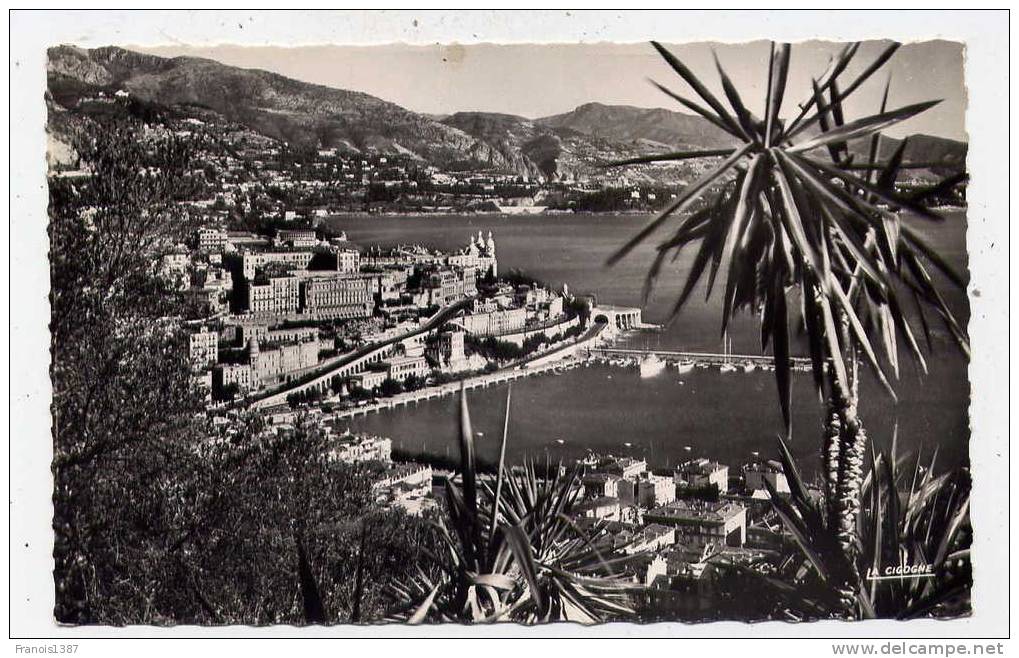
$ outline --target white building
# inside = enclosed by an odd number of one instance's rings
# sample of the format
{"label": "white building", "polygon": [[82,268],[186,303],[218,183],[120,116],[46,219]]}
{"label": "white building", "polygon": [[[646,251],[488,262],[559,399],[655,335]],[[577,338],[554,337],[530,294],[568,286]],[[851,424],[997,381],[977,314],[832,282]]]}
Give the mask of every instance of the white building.
{"label": "white building", "polygon": [[249,364],[222,364],[215,367],[213,371],[213,386],[214,390],[221,392],[229,387],[236,386],[237,390],[242,393],[249,391],[256,388],[256,380],[252,369]]}
{"label": "white building", "polygon": [[573,510],[575,516],[583,518],[592,518],[613,521],[617,521],[621,520],[621,505],[619,499],[611,497],[602,497],[600,498],[584,501],[576,505]]}
{"label": "white building", "polygon": [[465,331],[455,330],[440,332],[429,345],[425,354],[444,372],[459,372],[472,367],[465,353]]}
{"label": "white building", "polygon": [[676,499],[676,486],[672,479],[668,477],[655,475],[649,472],[645,472],[638,477],[635,487],[635,497],[637,504],[643,507],[652,507],[667,504]]}
{"label": "white building", "polygon": [[215,364],[218,359],[218,333],[203,328],[199,331],[189,334],[189,358],[193,367],[197,369],[201,369]]}
{"label": "white building", "polygon": [[781,465],[777,461],[769,460],[747,465],[744,469],[746,488],[752,492],[767,489],[765,482],[769,482],[776,492],[780,494],[790,493],[788,482]]}
{"label": "white building", "polygon": [[705,457],[685,462],[677,467],[674,474],[675,485],[696,488],[705,488],[713,485],[717,487],[719,492],[725,493],[728,489],[728,466],[710,460]]}
{"label": "white building", "polygon": [[329,453],[330,457],[339,461],[350,463],[354,463],[366,461],[381,461],[387,463],[391,461],[392,441],[388,438],[347,433],[336,439]]}
{"label": "white building", "polygon": [[194,239],[196,247],[200,250],[206,252],[221,252],[226,246],[228,237],[226,231],[214,228],[206,227],[196,230]]}
{"label": "white building", "polygon": [[595,472],[585,474],[582,479],[582,483],[585,489],[585,493],[590,496],[599,498],[604,497],[618,498],[620,496],[619,485],[620,477],[612,474]]}
{"label": "white building", "polygon": [[675,527],[677,531],[677,541],[695,546],[710,544],[717,546],[741,546],[745,544],[747,535],[747,511],[745,507],[733,502],[709,502],[693,500],[677,500],[644,513],[645,522]]}
{"label": "white building", "polygon": [[386,369],[387,376],[392,379],[402,382],[411,376],[422,378],[428,375],[429,369],[427,362],[424,356],[404,356],[400,357],[394,357],[382,363]]}
{"label": "white building", "polygon": [[636,478],[647,471],[647,460],[624,457],[611,457],[599,460],[596,466],[596,470],[602,472],[615,474],[625,479]]}

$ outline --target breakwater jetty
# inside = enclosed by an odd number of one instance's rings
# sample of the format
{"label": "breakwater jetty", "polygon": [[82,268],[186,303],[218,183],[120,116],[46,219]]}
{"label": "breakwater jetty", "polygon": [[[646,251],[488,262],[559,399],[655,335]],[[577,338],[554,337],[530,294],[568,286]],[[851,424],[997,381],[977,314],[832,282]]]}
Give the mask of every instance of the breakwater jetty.
{"label": "breakwater jetty", "polygon": [[[667,362],[688,362],[694,364],[713,366],[719,366],[729,364],[751,364],[759,366],[774,366],[774,356],[763,355],[720,353],[680,351],[665,349],[643,348],[626,348],[605,346],[590,348],[590,356],[609,360],[630,359],[639,359],[653,355]],[[811,369],[811,360],[804,357],[790,357],[790,363],[795,370]]]}
{"label": "breakwater jetty", "polygon": [[443,397],[459,393],[461,389],[470,390],[489,387],[527,377],[552,372],[559,372],[577,367],[584,361],[573,357],[569,357],[560,360],[510,369],[473,377],[460,381],[434,386],[429,386],[415,391],[398,394],[373,403],[333,412],[328,415],[332,419],[352,418],[413,405],[419,402]]}

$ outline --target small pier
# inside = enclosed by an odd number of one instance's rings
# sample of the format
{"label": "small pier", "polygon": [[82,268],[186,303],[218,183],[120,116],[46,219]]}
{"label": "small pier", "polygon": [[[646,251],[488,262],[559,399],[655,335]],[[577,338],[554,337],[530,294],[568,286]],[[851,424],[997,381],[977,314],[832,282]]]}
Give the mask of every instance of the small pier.
{"label": "small pier", "polygon": [[[649,355],[655,355],[664,361],[682,361],[713,366],[747,363],[762,366],[774,366],[774,357],[769,355],[732,354],[701,352],[690,352],[662,349],[649,349],[606,347],[599,347],[590,349],[591,356],[607,359],[639,359]],[[804,357],[790,357],[790,364],[795,370],[811,369],[811,360]]]}

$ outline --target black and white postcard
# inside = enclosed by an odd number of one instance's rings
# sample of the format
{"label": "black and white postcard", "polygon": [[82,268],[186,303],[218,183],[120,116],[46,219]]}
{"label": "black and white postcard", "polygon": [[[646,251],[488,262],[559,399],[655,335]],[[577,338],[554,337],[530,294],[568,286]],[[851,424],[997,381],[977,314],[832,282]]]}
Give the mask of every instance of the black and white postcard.
{"label": "black and white postcard", "polygon": [[[1007,128],[973,75],[1001,84],[1001,72],[973,70],[1006,14],[742,12],[738,31],[725,32],[723,14],[547,12],[549,36],[533,11],[529,40],[521,12],[272,13],[14,12],[11,29],[57,23],[15,67],[36,86],[10,90],[38,121],[10,129],[37,133],[13,159],[31,171],[11,183],[39,188],[12,211],[12,289],[28,284],[41,324],[21,327],[44,351],[12,369],[12,402],[21,376],[43,386],[22,429],[12,413],[12,477],[32,480],[42,502],[12,489],[12,514],[36,515],[45,532],[32,547],[34,636],[145,635],[145,629],[300,635],[527,634],[547,626],[569,635],[715,635],[726,621],[724,636],[1003,636],[1007,634],[1007,388],[1007,217],[998,153]],[[29,555],[13,526],[12,570]],[[18,466],[17,454],[30,444],[38,460]]]}

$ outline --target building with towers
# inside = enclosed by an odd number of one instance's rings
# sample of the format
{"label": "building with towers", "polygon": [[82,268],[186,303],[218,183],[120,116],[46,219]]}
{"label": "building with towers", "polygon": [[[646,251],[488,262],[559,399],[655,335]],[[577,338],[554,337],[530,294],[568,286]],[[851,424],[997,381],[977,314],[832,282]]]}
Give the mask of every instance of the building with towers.
{"label": "building with towers", "polygon": [[495,241],[490,230],[486,239],[480,230],[476,237],[472,235],[468,246],[462,250],[449,256],[448,261],[449,265],[460,268],[475,267],[479,279],[498,276],[498,271]]}

